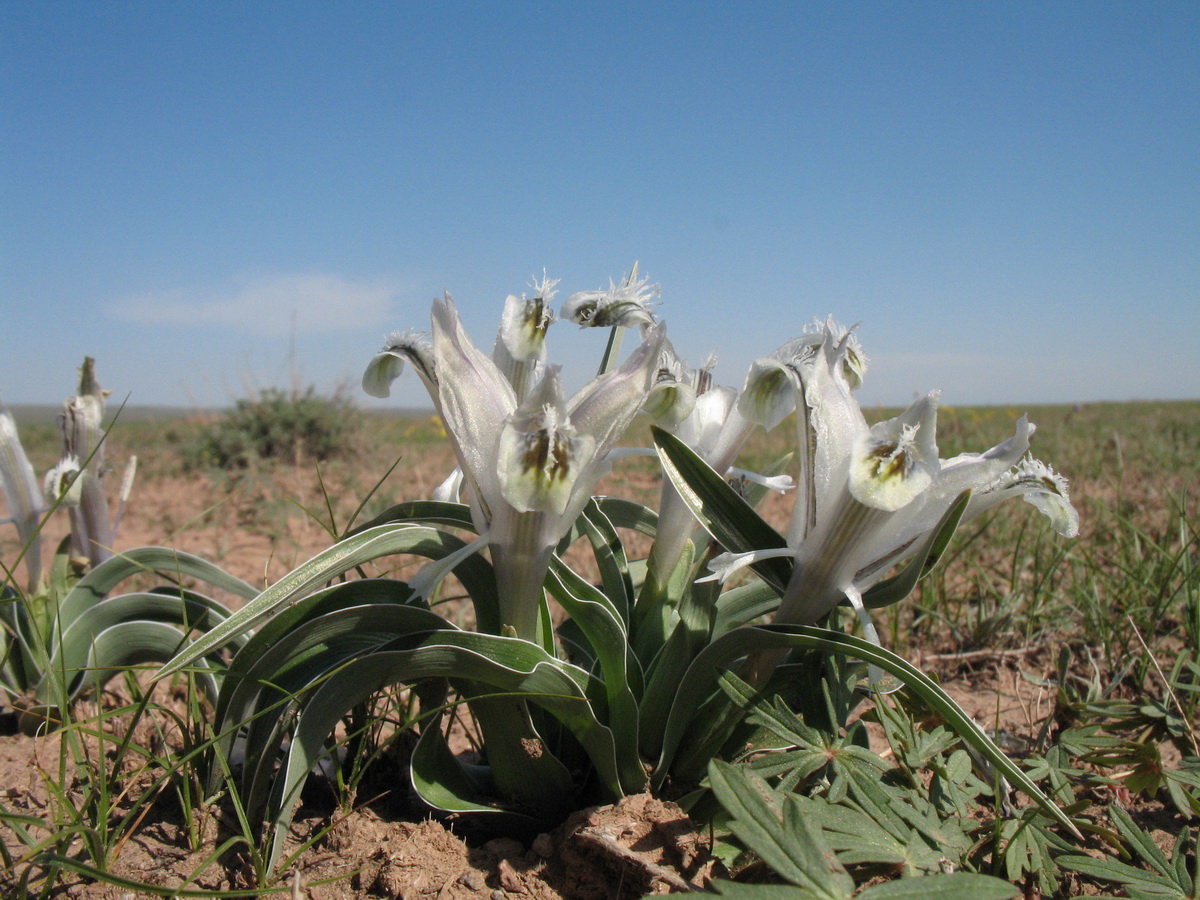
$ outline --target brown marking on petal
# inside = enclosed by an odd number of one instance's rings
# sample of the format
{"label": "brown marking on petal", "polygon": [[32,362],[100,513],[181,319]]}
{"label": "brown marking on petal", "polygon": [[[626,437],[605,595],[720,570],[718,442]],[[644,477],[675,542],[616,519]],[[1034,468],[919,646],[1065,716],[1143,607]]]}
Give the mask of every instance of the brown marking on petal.
{"label": "brown marking on petal", "polygon": [[1040,480],[1047,491],[1058,496],[1063,496],[1063,493],[1057,481],[1049,476],[1043,476]]}
{"label": "brown marking on petal", "polygon": [[907,451],[896,442],[881,442],[873,447],[868,454],[870,462],[873,466],[872,477],[878,480],[885,481],[898,477],[902,479],[906,478],[912,467],[912,461]]}
{"label": "brown marking on petal", "polygon": [[570,443],[569,438],[558,432],[551,433],[546,429],[541,429],[527,436],[522,461],[524,471],[528,472],[535,471],[543,474],[538,479],[548,484],[556,480],[566,481],[571,470]]}
{"label": "brown marking on petal", "polygon": [[523,320],[524,327],[532,334],[538,336],[544,336],[550,324],[550,317],[543,298],[536,297],[526,303],[524,307]]}

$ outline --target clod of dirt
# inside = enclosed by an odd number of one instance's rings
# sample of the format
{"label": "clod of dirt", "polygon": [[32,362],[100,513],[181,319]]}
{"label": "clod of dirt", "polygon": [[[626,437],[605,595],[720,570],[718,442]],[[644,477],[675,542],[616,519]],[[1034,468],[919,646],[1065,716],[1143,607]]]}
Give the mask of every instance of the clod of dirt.
{"label": "clod of dirt", "polygon": [[713,861],[697,828],[678,805],[643,794],[625,798],[613,805],[588,809],[575,814],[556,832],[559,855],[550,865],[562,865],[569,883],[560,886],[563,895],[597,900],[626,900],[644,895],[696,890],[706,886],[712,875]]}

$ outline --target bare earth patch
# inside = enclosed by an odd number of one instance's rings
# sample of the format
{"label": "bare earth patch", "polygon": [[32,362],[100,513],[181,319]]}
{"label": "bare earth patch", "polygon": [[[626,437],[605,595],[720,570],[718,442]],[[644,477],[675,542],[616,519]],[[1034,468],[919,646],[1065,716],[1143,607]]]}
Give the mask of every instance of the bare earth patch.
{"label": "bare earth patch", "polygon": [[[293,840],[284,855],[323,832],[274,888],[284,896],[329,900],[360,897],[498,900],[511,894],[538,900],[629,900],[647,894],[702,887],[713,868],[700,833],[677,805],[639,794],[609,806],[589,808],[573,815],[553,833],[539,835],[528,846],[510,838],[495,838],[474,846],[433,820],[386,819],[369,807],[344,815],[302,807],[291,830]],[[140,884],[213,890],[253,888],[247,855],[235,847],[213,859],[214,850],[230,836],[218,813],[205,809],[201,820],[183,823],[178,805],[165,792],[130,838],[119,844],[108,867],[111,876]],[[0,737],[0,775],[6,808],[15,813],[41,817],[50,802],[38,771],[56,763],[58,751],[54,740],[17,734]],[[79,877],[55,896],[101,900],[151,895]],[[19,896],[15,871],[0,872],[0,890],[7,896]],[[7,829],[0,829],[19,870],[21,849]],[[193,850],[189,826],[201,839]],[[338,820],[328,829],[331,814]]]}

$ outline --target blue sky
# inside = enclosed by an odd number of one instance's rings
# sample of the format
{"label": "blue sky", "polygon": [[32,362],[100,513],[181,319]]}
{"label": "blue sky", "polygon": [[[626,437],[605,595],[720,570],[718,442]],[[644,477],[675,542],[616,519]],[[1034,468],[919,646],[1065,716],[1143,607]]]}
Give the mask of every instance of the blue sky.
{"label": "blue sky", "polygon": [[[855,323],[873,364],[861,393],[864,404],[898,404],[938,387],[945,403],[1030,403],[1200,396],[1200,3],[299,3],[8,3],[0,4],[0,398],[9,403],[56,403],[70,393],[81,357],[94,355],[102,383],[133,404],[224,405],[249,391],[299,378],[327,391],[343,383],[368,407],[357,378],[390,329],[427,325],[430,298],[448,288],[477,340],[490,348],[502,300],[546,268],[566,294],[603,285],[634,263],[663,287],[662,313],[677,349],[695,363],[716,349],[719,380],[739,386],[746,368],[820,314]],[[602,339],[561,323],[551,333],[551,354],[583,373]],[[405,378],[390,404],[425,404],[418,380]]]}

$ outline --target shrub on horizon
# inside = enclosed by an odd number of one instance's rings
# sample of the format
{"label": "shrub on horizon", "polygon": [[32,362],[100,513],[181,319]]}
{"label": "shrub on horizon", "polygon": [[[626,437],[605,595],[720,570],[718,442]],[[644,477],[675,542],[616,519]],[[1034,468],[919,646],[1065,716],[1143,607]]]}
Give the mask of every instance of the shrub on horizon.
{"label": "shrub on horizon", "polygon": [[312,384],[303,392],[269,388],[260,391],[256,397],[239,399],[233,409],[226,411],[196,438],[180,449],[185,468],[247,469],[262,461],[299,462],[306,459],[322,461],[351,452],[360,424],[360,414],[347,397],[337,392],[331,398],[317,394]]}

